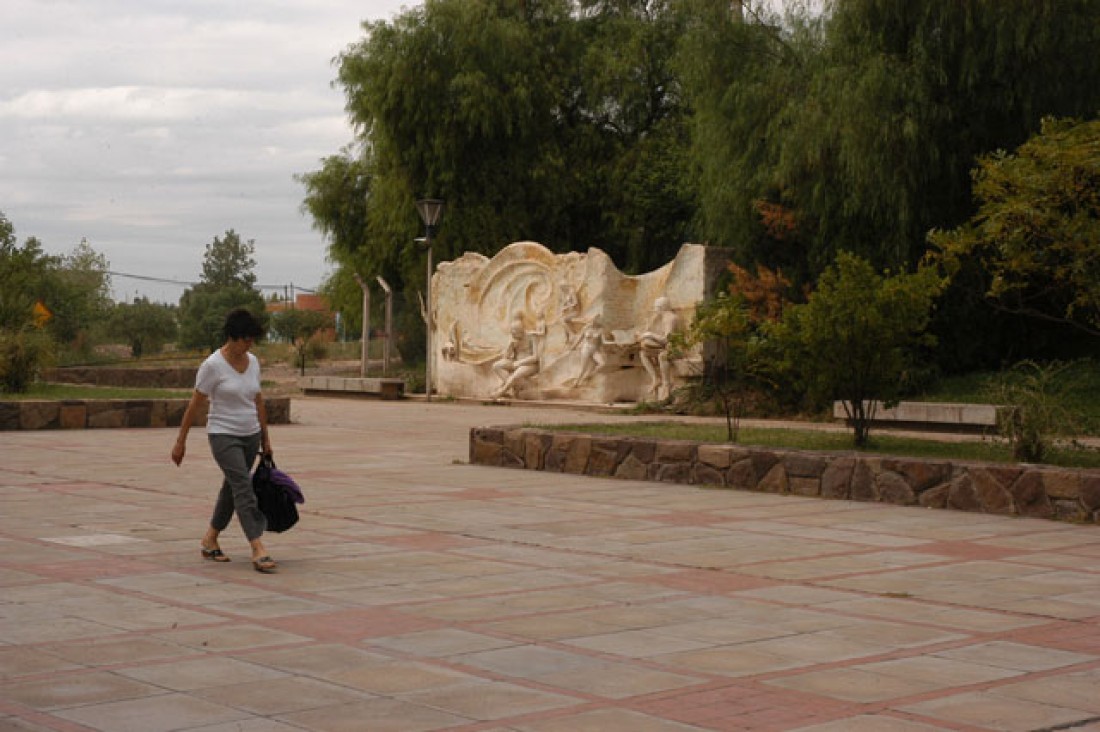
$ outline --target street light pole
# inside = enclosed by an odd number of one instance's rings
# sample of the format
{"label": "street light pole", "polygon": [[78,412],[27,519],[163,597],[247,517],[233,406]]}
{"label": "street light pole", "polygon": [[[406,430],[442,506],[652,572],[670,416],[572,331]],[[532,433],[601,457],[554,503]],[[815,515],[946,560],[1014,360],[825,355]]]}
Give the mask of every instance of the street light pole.
{"label": "street light pole", "polygon": [[416,202],[417,209],[426,231],[423,241],[426,252],[427,267],[425,289],[425,309],[426,343],[425,366],[425,386],[426,400],[430,402],[432,390],[432,363],[434,359],[432,344],[433,319],[432,312],[432,236],[442,214],[445,205],[443,200],[437,199],[421,199]]}

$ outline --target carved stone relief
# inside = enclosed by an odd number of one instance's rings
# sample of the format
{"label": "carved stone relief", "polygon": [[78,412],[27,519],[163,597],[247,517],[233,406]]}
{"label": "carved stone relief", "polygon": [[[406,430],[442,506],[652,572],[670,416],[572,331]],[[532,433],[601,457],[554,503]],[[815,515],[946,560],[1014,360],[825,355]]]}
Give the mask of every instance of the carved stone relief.
{"label": "carved stone relief", "polygon": [[556,255],[535,242],[516,242],[490,258],[472,252],[440,265],[432,277],[433,342],[439,344],[434,370],[437,393],[456,397],[573,400],[605,403],[662,400],[688,376],[699,372],[703,355],[696,350],[674,358],[668,348],[668,336],[690,324],[696,306],[706,298],[725,260],[724,251],[686,243],[672,262],[653,272],[636,276],[623,275],[600,249]]}

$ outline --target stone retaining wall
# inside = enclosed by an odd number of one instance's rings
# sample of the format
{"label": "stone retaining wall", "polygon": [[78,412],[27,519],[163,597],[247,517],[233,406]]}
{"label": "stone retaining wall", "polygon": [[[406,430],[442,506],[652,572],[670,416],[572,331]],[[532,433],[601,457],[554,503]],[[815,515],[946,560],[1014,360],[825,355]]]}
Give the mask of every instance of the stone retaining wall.
{"label": "stone retaining wall", "polygon": [[[178,427],[190,399],[89,399],[85,400],[38,400],[0,401],[0,430],[76,429],[93,428],[154,427]],[[285,397],[265,398],[268,423],[273,424],[290,424],[290,397]],[[205,426],[206,416],[205,410],[196,420],[195,426]]]}
{"label": "stone retaining wall", "polygon": [[60,383],[85,384],[100,386],[143,388],[181,388],[190,389],[194,388],[197,367],[147,368],[118,368],[94,366],[90,367],[65,367],[44,370],[42,381]]}
{"label": "stone retaining wall", "polygon": [[1100,522],[1100,471],[995,463],[959,463],[911,458],[869,456],[853,453],[823,453],[671,440],[606,436],[551,431],[524,427],[483,427],[470,430],[469,453],[472,464],[559,472],[582,475],[717,486],[765,492],[1078,521]]}

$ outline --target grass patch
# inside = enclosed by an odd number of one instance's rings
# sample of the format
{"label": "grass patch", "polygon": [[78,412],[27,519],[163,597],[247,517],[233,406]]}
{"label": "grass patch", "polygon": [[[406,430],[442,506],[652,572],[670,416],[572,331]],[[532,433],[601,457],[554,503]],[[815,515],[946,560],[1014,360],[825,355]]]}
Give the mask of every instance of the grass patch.
{"label": "grass patch", "polygon": [[191,389],[172,389],[105,387],[77,384],[48,384],[38,383],[32,385],[26,393],[16,394],[0,393],[0,401],[47,400],[131,399],[145,399],[190,398]]}
{"label": "grass patch", "polygon": [[[741,427],[737,445],[828,452],[857,452],[870,455],[911,457],[955,461],[1014,462],[1010,447],[1001,440],[986,440],[960,442],[877,433],[872,433],[870,443],[862,450],[853,450],[851,432],[831,432],[807,429]],[[538,425],[540,429],[649,438],[678,439],[727,445],[725,425],[686,424],[675,422],[647,422],[643,423],[614,423],[555,425]],[[1051,451],[1046,463],[1063,467],[1100,468],[1100,451],[1068,446]]]}

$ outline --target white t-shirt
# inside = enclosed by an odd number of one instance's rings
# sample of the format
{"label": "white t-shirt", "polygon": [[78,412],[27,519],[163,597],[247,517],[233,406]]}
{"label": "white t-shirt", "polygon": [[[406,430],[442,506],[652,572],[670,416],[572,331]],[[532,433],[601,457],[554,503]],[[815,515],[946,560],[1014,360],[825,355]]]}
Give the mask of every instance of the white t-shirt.
{"label": "white t-shirt", "polygon": [[255,400],[261,389],[259,361],[253,353],[247,353],[248,365],[244,373],[238,372],[224,357],[219,348],[203,362],[197,373],[195,389],[211,399],[207,420],[207,434],[229,434],[237,436],[247,436],[260,432],[260,425]]}

